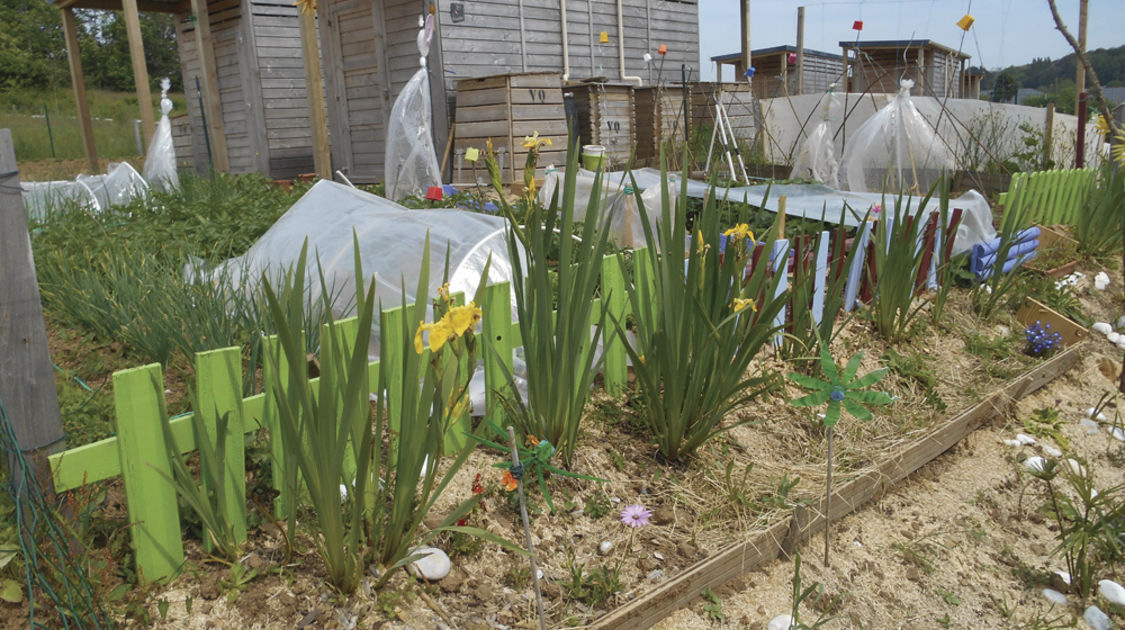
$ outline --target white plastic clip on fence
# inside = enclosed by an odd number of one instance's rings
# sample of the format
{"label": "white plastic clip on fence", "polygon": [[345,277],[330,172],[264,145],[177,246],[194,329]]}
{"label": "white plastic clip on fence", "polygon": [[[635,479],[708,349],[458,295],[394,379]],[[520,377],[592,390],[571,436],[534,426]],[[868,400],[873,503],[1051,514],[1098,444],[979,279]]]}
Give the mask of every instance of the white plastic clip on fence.
{"label": "white plastic clip on fence", "polygon": [[422,195],[431,186],[441,186],[441,173],[436,154],[432,132],[429,77],[425,64],[434,30],[434,17],[430,15],[425,18],[424,27],[419,31],[417,42],[420,58],[420,68],[407,83],[395,101],[390,117],[386,139],[385,172],[386,197],[396,201],[410,195]]}
{"label": "white plastic clip on fence", "polygon": [[168,97],[168,91],[171,85],[168,77],[161,80],[162,90],[160,104],[162,115],[150,143],[143,170],[143,176],[149,186],[159,190],[174,190],[179,188],[179,183],[169,114],[172,110],[173,104]]}

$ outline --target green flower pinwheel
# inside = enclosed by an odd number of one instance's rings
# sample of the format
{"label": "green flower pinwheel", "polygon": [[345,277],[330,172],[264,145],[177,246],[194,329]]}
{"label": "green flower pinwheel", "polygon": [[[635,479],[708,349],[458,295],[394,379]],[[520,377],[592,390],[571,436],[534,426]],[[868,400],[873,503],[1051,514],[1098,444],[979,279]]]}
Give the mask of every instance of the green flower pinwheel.
{"label": "green flower pinwheel", "polygon": [[822,347],[821,364],[823,374],[827,380],[823,380],[797,373],[789,373],[788,378],[800,386],[812,392],[807,395],[790,401],[791,405],[799,407],[814,406],[828,403],[822,425],[827,428],[833,427],[839,420],[842,407],[851,415],[862,421],[872,420],[873,414],[863,405],[885,405],[894,401],[890,396],[882,392],[866,391],[866,388],[879,381],[887,372],[887,368],[877,369],[861,377],[856,377],[863,355],[862,351],[851,358],[841,373],[829,353],[827,347]]}
{"label": "green flower pinwheel", "polygon": [[841,417],[841,407],[861,421],[871,420],[874,415],[863,405],[885,405],[894,401],[887,393],[865,390],[886,375],[887,368],[877,369],[861,377],[856,376],[863,356],[862,352],[856,354],[848,362],[841,373],[827,349],[827,344],[822,344],[821,359],[821,369],[826,381],[797,373],[789,373],[788,378],[811,393],[790,401],[791,405],[799,407],[813,407],[828,403],[822,423],[827,430],[827,470],[825,508],[823,512],[826,516],[824,562],[828,567],[830,523],[829,519],[831,503],[833,438],[833,427]]}

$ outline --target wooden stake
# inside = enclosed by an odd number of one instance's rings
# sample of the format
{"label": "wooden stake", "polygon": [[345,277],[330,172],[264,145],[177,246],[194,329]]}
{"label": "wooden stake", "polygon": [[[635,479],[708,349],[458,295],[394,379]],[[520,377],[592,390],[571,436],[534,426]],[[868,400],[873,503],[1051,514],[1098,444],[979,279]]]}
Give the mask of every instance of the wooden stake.
{"label": "wooden stake", "polygon": [[[519,495],[520,509],[530,563],[531,576],[535,589],[537,610],[539,621],[540,630],[546,630],[545,618],[543,610],[542,595],[533,545],[525,499],[524,486],[521,474],[517,480],[517,488]],[[520,468],[520,463],[516,439],[513,427],[509,425],[507,429],[511,445],[511,457],[513,470]]]}
{"label": "wooden stake", "polygon": [[317,41],[316,16],[314,12],[301,10],[300,15],[300,26],[302,53],[305,68],[306,88],[309,107],[309,119],[312,132],[314,167],[319,177],[323,179],[332,179],[325,99],[323,85],[319,46]]}
{"label": "wooden stake", "polygon": [[799,95],[804,94],[803,87],[804,51],[804,30],[805,8],[803,5],[798,7],[796,46],[797,47],[796,56],[796,66],[797,78],[796,93]]}
{"label": "wooden stake", "polygon": [[222,109],[218,91],[218,80],[210,27],[210,20],[206,0],[191,0],[191,8],[196,17],[195,26],[195,41],[201,69],[200,76],[204,95],[203,100],[212,153],[211,157],[212,167],[216,172],[224,173],[229,171],[229,164]]}
{"label": "wooden stake", "polygon": [[155,132],[155,120],[150,86],[140,26],[138,9],[136,0],[122,0],[121,5],[123,12],[133,71],[135,87],[144,133],[144,142],[146,146],[151,140]]}
{"label": "wooden stake", "polygon": [[1049,164],[1052,156],[1053,132],[1054,125],[1055,103],[1047,103],[1043,138],[1043,155],[1044,165]]}
{"label": "wooden stake", "polygon": [[98,160],[92,126],[92,120],[87,99],[84,78],[81,65],[81,57],[76,32],[75,18],[71,9],[62,9],[62,20],[73,90],[74,90],[79,126],[82,137],[87,166],[91,174],[95,174],[99,172]]}
{"label": "wooden stake", "polygon": [[31,459],[40,484],[51,490],[51,478],[45,454],[62,450],[65,446],[52,365],[48,350],[47,337],[19,180],[11,133],[9,129],[0,129],[0,280],[0,396],[21,451]]}
{"label": "wooden stake", "polygon": [[[1087,35],[1088,0],[1080,0],[1080,6],[1078,34],[1078,45],[1082,52],[1086,53]],[[1084,65],[1080,62],[1076,64],[1076,91],[1075,112],[1077,113],[1081,105],[1080,100],[1081,95],[1085,90],[1086,81]],[[1080,128],[1079,133],[1083,133]]]}

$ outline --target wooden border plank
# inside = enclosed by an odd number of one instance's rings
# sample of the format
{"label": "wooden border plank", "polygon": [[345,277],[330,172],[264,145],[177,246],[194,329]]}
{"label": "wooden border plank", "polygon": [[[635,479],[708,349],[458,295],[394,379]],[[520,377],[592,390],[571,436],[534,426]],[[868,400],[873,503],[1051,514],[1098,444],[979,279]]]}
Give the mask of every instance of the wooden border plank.
{"label": "wooden border plank", "polygon": [[[734,544],[697,563],[654,590],[605,615],[589,626],[596,629],[627,628],[641,630],[652,626],[696,598],[704,587],[716,588],[777,557],[784,544],[791,547],[824,529],[825,522],[822,498],[813,517],[806,521],[793,511],[781,518],[769,528],[752,534],[747,541]],[[944,452],[995,416],[1013,400],[1017,400],[1035,391],[1069,370],[1079,359],[1080,346],[1076,346],[1043,363],[946,422],[929,434],[912,442],[874,469],[860,474],[833,493],[831,519],[836,520],[851,513],[870,500],[883,495],[893,486]]]}

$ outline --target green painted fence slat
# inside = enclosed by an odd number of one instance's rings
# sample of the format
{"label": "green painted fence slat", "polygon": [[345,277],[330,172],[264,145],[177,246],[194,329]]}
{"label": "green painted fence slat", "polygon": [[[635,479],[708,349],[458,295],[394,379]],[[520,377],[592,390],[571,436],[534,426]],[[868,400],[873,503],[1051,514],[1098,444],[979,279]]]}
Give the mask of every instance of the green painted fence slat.
{"label": "green painted fence slat", "polygon": [[604,382],[606,391],[611,395],[618,396],[624,392],[627,381],[627,357],[623,339],[618,335],[614,321],[620,322],[624,328],[628,300],[626,294],[625,281],[621,258],[615,255],[603,257],[602,268],[602,290],[608,305],[606,334],[604,334],[603,349],[605,359],[604,368]]}
{"label": "green painted fence slat", "polygon": [[[277,406],[277,396],[283,395],[280,390],[282,383],[287,383],[290,376],[288,359],[282,349],[278,335],[271,335],[263,338],[262,342],[264,395],[263,424],[268,429],[271,460],[272,484],[278,495],[275,499],[273,508],[275,516],[281,518],[287,516],[300,487],[300,476],[295,458],[289,458],[280,423],[280,418]],[[304,347],[305,342],[303,334],[299,344]],[[274,364],[277,360],[276,375]]]}
{"label": "green painted fence slat", "polygon": [[131,536],[135,550],[138,575],[148,581],[170,576],[183,564],[184,557],[176,492],[169,480],[173,476],[167,456],[164,433],[161,429],[164,388],[162,374],[158,363],[117,372],[113,376],[114,394],[117,419],[117,444],[125,488]]}
{"label": "green painted fence slat", "polygon": [[505,374],[500,365],[505,365],[509,374],[514,368],[513,351],[516,346],[513,343],[513,330],[518,331],[518,324],[511,323],[511,291],[509,283],[505,282],[486,286],[482,300],[482,353],[485,369],[486,403],[486,415],[491,421],[499,426],[506,426],[504,419],[505,415],[501,401],[501,396],[510,397],[510,392]]}
{"label": "green painted fence slat", "polygon": [[[200,415],[212,445],[217,444],[216,431],[220,417],[226,416],[227,422],[224,453],[218,454],[223,459],[224,473],[224,508],[237,541],[244,542],[247,536],[246,516],[245,459],[244,427],[242,409],[242,381],[240,348],[233,347],[196,354],[196,372],[198,396],[200,408],[195,412]],[[209,548],[211,542],[205,537],[205,547]],[[209,484],[205,476],[204,481],[205,489]],[[217,489],[207,488],[213,492]]]}
{"label": "green painted fence slat", "polygon": [[[396,435],[401,429],[404,358],[402,343],[380,343],[380,354],[381,368],[386,376],[385,391],[385,411],[387,415],[389,428]],[[383,331],[396,336],[402,334],[404,322],[413,322],[415,329],[418,323],[412,318],[413,305],[404,308],[398,307],[382,311],[380,322]],[[389,444],[388,461],[392,463],[397,462],[396,443]]]}

